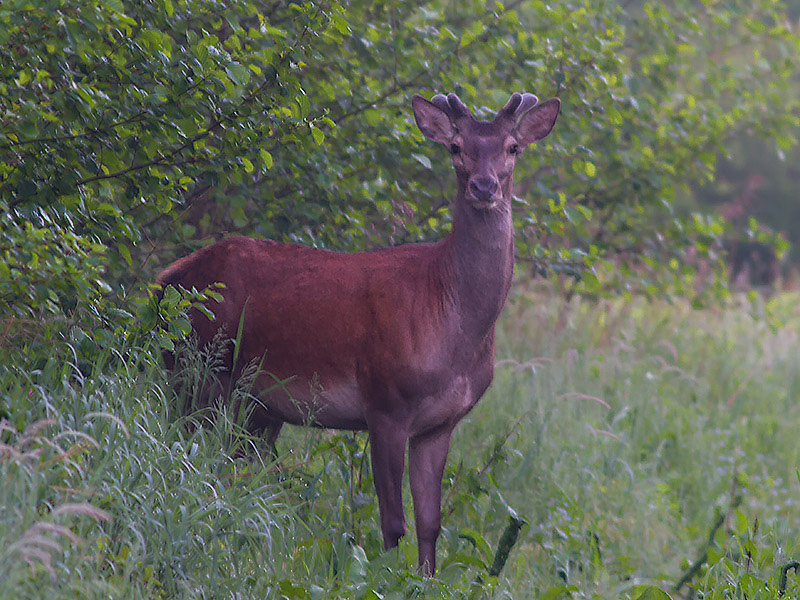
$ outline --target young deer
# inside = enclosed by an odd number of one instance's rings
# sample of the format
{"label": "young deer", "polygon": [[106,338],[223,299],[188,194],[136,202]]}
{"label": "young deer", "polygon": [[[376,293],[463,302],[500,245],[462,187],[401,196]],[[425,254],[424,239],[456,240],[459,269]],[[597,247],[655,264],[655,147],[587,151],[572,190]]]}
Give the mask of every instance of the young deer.
{"label": "young deer", "polygon": [[[265,389],[249,423],[253,430],[264,430],[274,442],[283,423],[369,431],[372,463],[385,548],[395,547],[406,531],[402,491],[406,446],[417,531],[420,568],[428,575],[435,571],[435,545],[440,532],[441,483],[453,428],[481,398],[493,379],[495,323],[508,296],[513,274],[512,175],[517,156],[524,147],[549,135],[561,108],[557,98],[538,105],[535,95],[514,93],[492,122],[477,121],[456,94],[434,96],[431,101],[416,95],[411,102],[417,123],[424,136],[449,148],[458,182],[451,233],[439,243],[402,245],[364,253],[338,253],[303,246],[242,237],[228,238],[176,261],[159,275],[158,284],[200,288],[222,281],[224,302],[208,306],[217,315],[214,322],[195,310],[190,317],[200,344],[208,344],[222,327],[233,338],[243,318],[237,365],[263,360],[255,389]],[[229,354],[226,374],[208,397],[213,398],[238,375]],[[276,388],[275,379],[287,381]]]}

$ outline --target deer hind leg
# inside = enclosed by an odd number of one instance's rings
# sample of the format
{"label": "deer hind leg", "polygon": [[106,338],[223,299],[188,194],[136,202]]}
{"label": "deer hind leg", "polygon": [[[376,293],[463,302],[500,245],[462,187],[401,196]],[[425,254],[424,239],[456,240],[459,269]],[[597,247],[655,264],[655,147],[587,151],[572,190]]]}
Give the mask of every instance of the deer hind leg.
{"label": "deer hind leg", "polygon": [[278,457],[276,442],[284,423],[284,421],[274,415],[269,413],[263,405],[259,402],[248,415],[247,429],[251,434],[259,436],[266,443],[270,456],[273,461],[277,461]]}
{"label": "deer hind leg", "polygon": [[448,427],[417,437],[411,438],[409,445],[409,470],[411,490],[413,499],[418,542],[419,567],[424,574],[430,576],[435,572],[436,562],[436,546],[441,524],[441,485],[453,428]]}
{"label": "deer hind leg", "polygon": [[385,550],[398,546],[399,539],[405,534],[406,529],[402,495],[402,482],[404,470],[405,450],[408,438],[403,428],[389,417],[373,417],[368,419],[373,475],[378,501]]}
{"label": "deer hind leg", "polygon": [[271,457],[273,461],[277,462],[278,458],[278,454],[276,442],[284,422],[272,418],[269,423],[265,425],[262,435],[268,446]]}

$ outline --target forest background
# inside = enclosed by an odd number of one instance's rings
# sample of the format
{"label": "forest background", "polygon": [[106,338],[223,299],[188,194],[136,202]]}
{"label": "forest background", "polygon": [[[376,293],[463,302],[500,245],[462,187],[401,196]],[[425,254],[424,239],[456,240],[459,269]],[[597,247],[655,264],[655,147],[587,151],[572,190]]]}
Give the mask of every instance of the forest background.
{"label": "forest background", "polygon": [[[42,311],[76,317],[78,305],[115,304],[124,310],[130,294],[171,259],[229,233],[243,233],[349,251],[439,237],[449,225],[448,206],[454,187],[447,158],[423,142],[407,109],[411,94],[455,91],[481,116],[489,116],[517,89],[561,98],[564,104],[559,134],[517,170],[519,272],[579,277],[581,291],[627,290],[652,293],[689,280],[702,258],[718,259],[726,229],[737,228],[740,238],[797,239],[793,186],[797,173],[792,150],[797,131],[795,64],[797,9],[766,2],[609,3],[605,2],[413,3],[319,3],[182,2],[71,4],[56,0],[36,4],[10,2],[0,11],[0,209],[8,216],[1,225],[0,302],[5,312],[30,323]],[[743,204],[738,221],[726,221],[714,203]],[[779,255],[789,247],[777,241]]]}

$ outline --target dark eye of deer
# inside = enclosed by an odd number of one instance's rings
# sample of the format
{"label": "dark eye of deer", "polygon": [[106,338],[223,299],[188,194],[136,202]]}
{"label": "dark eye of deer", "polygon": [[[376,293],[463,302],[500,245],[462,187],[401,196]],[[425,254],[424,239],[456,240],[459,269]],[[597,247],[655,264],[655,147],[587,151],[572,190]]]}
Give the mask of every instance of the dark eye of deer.
{"label": "dark eye of deer", "polygon": [[513,155],[518,153],[519,148],[517,144],[514,144],[509,147],[509,153]]}
{"label": "dark eye of deer", "polygon": [[461,151],[461,147],[457,144],[453,143],[452,145],[451,143],[450,150],[451,154],[456,155],[460,153]]}

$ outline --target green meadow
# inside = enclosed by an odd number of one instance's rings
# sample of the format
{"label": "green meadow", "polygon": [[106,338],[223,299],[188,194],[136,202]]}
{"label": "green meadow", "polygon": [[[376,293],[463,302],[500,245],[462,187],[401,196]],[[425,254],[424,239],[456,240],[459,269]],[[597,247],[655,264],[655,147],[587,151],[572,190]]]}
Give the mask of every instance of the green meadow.
{"label": "green meadow", "polygon": [[[365,599],[438,598],[757,598],[796,597],[800,586],[791,561],[799,557],[800,371],[800,312],[797,295],[785,293],[766,299],[733,299],[723,307],[696,309],[681,301],[563,299],[548,287],[516,287],[498,326],[496,381],[456,432],[445,476],[438,576],[427,580],[416,573],[416,546],[409,492],[405,490],[409,531],[397,551],[382,552],[366,434],[285,427],[274,460],[262,441],[242,431],[230,411],[180,416],[178,399],[152,346],[129,341],[89,363],[83,359],[79,340],[59,344],[29,360],[6,352],[0,364],[0,405],[4,418],[0,439],[0,599],[45,598],[361,598]],[[187,368],[189,378],[204,375],[200,357]]]}

